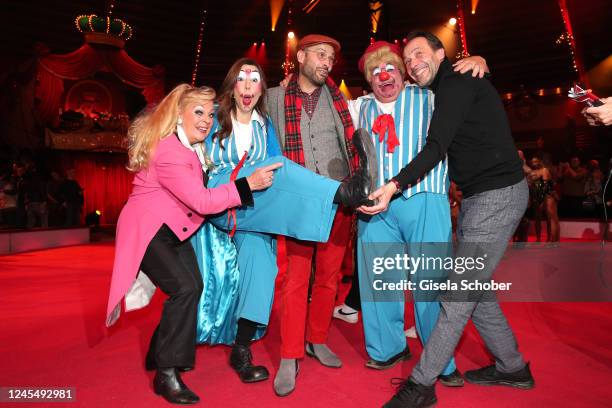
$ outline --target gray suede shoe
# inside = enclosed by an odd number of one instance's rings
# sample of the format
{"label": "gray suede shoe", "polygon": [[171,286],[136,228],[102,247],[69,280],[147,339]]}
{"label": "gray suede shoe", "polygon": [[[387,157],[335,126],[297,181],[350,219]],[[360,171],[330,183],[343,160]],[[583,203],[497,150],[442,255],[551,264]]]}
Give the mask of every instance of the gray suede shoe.
{"label": "gray suede shoe", "polygon": [[299,371],[299,367],[297,359],[281,359],[279,368],[274,380],[274,390],[277,396],[282,397],[286,396],[293,392],[295,388],[296,378]]}
{"label": "gray suede shoe", "polygon": [[341,361],[336,354],[332,352],[326,344],[318,344],[306,343],[306,354],[311,357],[315,358],[323,365],[327,367],[334,368],[339,368],[343,365]]}

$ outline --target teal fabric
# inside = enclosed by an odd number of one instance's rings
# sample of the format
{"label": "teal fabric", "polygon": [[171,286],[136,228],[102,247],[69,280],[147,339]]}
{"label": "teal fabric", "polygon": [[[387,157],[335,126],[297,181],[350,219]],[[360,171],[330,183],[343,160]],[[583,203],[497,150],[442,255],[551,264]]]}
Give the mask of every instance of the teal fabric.
{"label": "teal fabric", "polygon": [[[197,343],[232,344],[236,336],[238,319],[243,318],[256,322],[260,325],[255,338],[260,338],[265,332],[273,301],[275,277],[278,272],[276,262],[276,234],[293,237],[304,240],[324,242],[328,240],[337,207],[332,200],[340,183],[320,176],[278,155],[281,151],[269,119],[265,128],[257,121],[253,122],[253,144],[247,161],[237,177],[249,176],[257,168],[281,161],[284,166],[275,171],[274,183],[269,189],[253,192],[255,206],[236,208],[237,230],[233,240],[229,238],[227,231],[233,226],[228,223],[227,211],[208,218],[191,240],[195,249],[203,279],[204,287],[198,310]],[[229,182],[230,174],[240,159],[236,150],[233,133],[226,141],[228,149],[220,149],[218,143],[211,138],[207,138],[207,149],[215,166],[207,186],[212,188]]]}
{"label": "teal fabric", "polygon": [[[452,234],[449,203],[446,195],[425,192],[407,198],[400,196],[390,202],[388,210],[371,217],[361,214],[358,223],[358,268],[359,285],[362,303],[362,314],[367,354],[376,361],[384,361],[401,352],[406,346],[406,338],[404,332],[404,293],[399,291],[377,295],[374,290],[374,281],[380,279],[394,282],[405,276],[388,272],[378,275],[374,274],[371,267],[374,257],[394,257],[400,248],[419,248],[423,250],[433,243],[440,243],[431,248],[436,251],[450,249]],[[425,302],[417,301],[415,305],[415,318],[416,328],[423,343],[426,343],[434,328],[440,312],[440,305],[438,301]],[[457,369],[453,358],[442,373],[447,375]],[[418,273],[413,278],[415,282],[422,278]],[[418,255],[423,253],[419,250],[414,252]]]}
{"label": "teal fabric", "polygon": [[[196,339],[197,343],[218,344],[233,344],[236,335],[238,315],[240,273],[238,266],[238,256],[236,248],[226,232],[218,229],[209,223],[205,223],[191,239],[198,261],[203,280],[204,288],[198,307],[197,334]],[[259,330],[256,337],[260,338],[265,332],[265,328]]]}
{"label": "teal fabric", "polygon": [[[336,181],[323,177],[281,156],[275,156],[241,169],[238,174],[238,178],[250,176],[257,168],[280,162],[284,165],[275,171],[273,185],[264,190],[253,192],[254,206],[248,207],[240,207],[236,209],[236,222],[238,231],[254,232],[281,235],[307,241],[324,242],[328,240],[338,204],[333,203],[334,196],[341,183]],[[227,211],[218,215],[206,219],[221,229],[231,230],[233,223],[228,223]],[[208,185],[209,189],[229,182],[230,171],[221,173],[212,174]]]}

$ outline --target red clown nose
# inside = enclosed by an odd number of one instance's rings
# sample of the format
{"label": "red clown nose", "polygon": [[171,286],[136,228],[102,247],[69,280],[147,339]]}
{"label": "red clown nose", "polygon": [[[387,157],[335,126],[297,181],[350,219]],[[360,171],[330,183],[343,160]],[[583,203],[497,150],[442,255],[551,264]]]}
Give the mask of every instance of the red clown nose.
{"label": "red clown nose", "polygon": [[380,82],[381,81],[387,81],[390,77],[389,73],[385,71],[382,71],[379,75]]}

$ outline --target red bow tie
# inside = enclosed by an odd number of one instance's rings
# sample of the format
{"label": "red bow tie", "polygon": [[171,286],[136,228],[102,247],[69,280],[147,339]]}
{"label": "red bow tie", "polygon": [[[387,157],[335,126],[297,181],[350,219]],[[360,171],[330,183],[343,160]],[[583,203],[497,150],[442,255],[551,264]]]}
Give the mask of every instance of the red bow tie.
{"label": "red bow tie", "polygon": [[379,142],[383,142],[386,133],[387,135],[387,151],[390,153],[394,153],[395,147],[400,144],[395,131],[395,124],[392,115],[388,114],[382,114],[377,117],[372,128],[372,130],[374,133],[379,135]]}

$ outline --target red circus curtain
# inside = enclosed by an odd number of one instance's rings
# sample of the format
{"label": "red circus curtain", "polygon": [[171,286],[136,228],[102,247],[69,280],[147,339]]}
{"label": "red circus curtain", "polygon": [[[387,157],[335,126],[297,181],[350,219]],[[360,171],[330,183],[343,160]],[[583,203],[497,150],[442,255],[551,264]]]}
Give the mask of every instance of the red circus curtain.
{"label": "red circus curtain", "polygon": [[128,156],[120,154],[88,153],[66,153],[62,163],[65,169],[74,168],[76,179],[84,190],[84,199],[83,216],[98,209],[101,213],[100,222],[104,224],[112,224],[116,223],[120,212],[128,198],[132,188],[133,173],[125,168]]}
{"label": "red circus curtain", "polygon": [[41,119],[45,121],[50,121],[59,113],[60,103],[63,92],[63,80],[77,80],[89,77],[98,71],[108,71],[113,73],[124,82],[141,90],[148,104],[156,103],[164,97],[164,68],[158,65],[152,68],[141,65],[130,57],[123,49],[115,48],[99,48],[86,43],[78,49],[68,54],[56,55],[49,55],[47,46],[41,45],[38,50],[39,55],[38,64],[38,83],[36,95],[40,102],[37,108]]}

